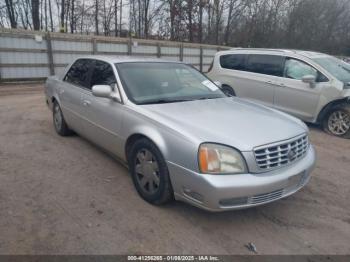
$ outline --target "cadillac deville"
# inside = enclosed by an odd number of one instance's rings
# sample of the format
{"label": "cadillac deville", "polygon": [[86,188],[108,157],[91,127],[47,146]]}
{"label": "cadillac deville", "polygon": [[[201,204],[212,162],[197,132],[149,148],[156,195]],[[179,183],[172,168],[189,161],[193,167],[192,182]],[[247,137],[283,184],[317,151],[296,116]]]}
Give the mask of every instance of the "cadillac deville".
{"label": "cadillac deville", "polygon": [[221,211],[251,207],[272,202],[295,193],[306,185],[315,163],[315,152],[309,141],[307,126],[301,121],[284,113],[239,98],[226,96],[215,84],[191,66],[182,63],[132,57],[117,57],[87,56],[75,60],[60,77],[49,77],[45,85],[46,101],[53,114],[53,121],[55,129],[59,135],[66,136],[74,132],[86,138],[128,165],[130,174],[138,194],[149,203],[160,205],[176,199],[210,211]]}

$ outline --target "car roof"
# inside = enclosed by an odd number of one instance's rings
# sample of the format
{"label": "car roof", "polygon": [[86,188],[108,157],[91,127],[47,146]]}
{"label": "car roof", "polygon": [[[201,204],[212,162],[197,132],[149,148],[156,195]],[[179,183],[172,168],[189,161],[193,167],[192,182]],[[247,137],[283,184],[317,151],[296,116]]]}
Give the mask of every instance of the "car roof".
{"label": "car roof", "polygon": [[87,56],[81,56],[78,58],[76,59],[94,59],[101,60],[112,63],[116,63],[135,62],[158,62],[177,63],[181,63],[183,62],[177,61],[168,60],[157,58],[142,57],[134,56],[123,56],[105,55],[91,55]]}
{"label": "car roof", "polygon": [[311,59],[314,58],[328,56],[328,55],[323,53],[311,51],[298,50],[292,49],[277,49],[259,48],[233,48],[227,51],[223,51],[222,53],[228,53],[238,51],[236,52],[243,51],[249,53],[259,53],[263,54],[265,53],[272,54],[282,54],[286,55],[291,54],[300,55]]}

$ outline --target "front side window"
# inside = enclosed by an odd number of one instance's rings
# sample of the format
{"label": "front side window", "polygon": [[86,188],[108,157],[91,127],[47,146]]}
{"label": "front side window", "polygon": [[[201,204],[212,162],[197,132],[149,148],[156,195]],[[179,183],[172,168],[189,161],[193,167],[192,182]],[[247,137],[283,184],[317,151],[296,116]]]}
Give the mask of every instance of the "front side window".
{"label": "front side window", "polygon": [[95,63],[94,69],[92,75],[90,84],[90,88],[91,88],[95,85],[109,85],[113,87],[116,82],[116,79],[111,65],[107,63],[102,61],[96,60]]}
{"label": "front side window", "polygon": [[282,56],[272,55],[249,55],[246,65],[246,71],[262,74],[276,76],[282,76],[283,74],[283,65],[284,59]]}
{"label": "front side window", "polygon": [[314,76],[317,82],[326,82],[329,80],[324,75],[313,67],[299,60],[291,58],[287,58],[285,63],[284,76],[284,77],[297,80],[301,80],[305,76],[310,75]]}
{"label": "front side window", "polygon": [[244,71],[245,69],[245,59],[246,55],[240,54],[232,54],[230,55],[224,55],[220,57],[220,63],[221,67],[227,69]]}
{"label": "front side window", "polygon": [[125,90],[130,100],[137,104],[141,104],[164,103],[186,101],[201,99],[210,99],[226,97],[218,87],[202,74],[190,66],[178,63],[148,62],[129,62],[116,64],[117,69]]}
{"label": "front side window", "polygon": [[89,82],[88,84],[89,78],[89,74],[92,62],[92,60],[88,59],[79,59],[73,64],[67,73],[64,79],[64,81],[66,81],[72,84],[80,86],[87,88],[89,88]]}

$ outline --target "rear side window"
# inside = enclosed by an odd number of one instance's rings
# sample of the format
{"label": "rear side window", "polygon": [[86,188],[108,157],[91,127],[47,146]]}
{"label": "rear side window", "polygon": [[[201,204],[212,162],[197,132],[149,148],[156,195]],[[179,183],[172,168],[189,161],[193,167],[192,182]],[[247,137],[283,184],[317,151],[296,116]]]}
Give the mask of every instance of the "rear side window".
{"label": "rear side window", "polygon": [[64,79],[64,81],[66,81],[75,85],[81,86],[87,88],[89,88],[89,75],[92,62],[92,60],[88,59],[79,59],[73,64],[67,73]]}
{"label": "rear side window", "polygon": [[246,55],[242,54],[234,54],[230,55],[224,55],[220,57],[220,64],[222,68],[236,70],[245,71],[245,59]]}
{"label": "rear side window", "polygon": [[246,71],[262,74],[275,76],[279,76],[279,77],[283,76],[283,67],[284,59],[282,56],[272,55],[249,55],[246,65]]}
{"label": "rear side window", "polygon": [[95,85],[109,85],[113,86],[116,82],[116,79],[111,65],[107,63],[102,61],[97,60],[96,59],[94,68],[91,79],[90,88]]}

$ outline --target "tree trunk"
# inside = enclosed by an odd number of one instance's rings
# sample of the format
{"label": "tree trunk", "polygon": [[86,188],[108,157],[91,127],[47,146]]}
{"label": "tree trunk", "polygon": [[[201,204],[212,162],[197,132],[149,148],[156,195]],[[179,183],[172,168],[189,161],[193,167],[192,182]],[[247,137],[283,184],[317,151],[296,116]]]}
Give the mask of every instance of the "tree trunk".
{"label": "tree trunk", "polygon": [[145,8],[144,13],[144,35],[147,40],[148,36],[148,29],[149,31],[148,25],[149,27],[148,22],[149,22],[148,19],[149,4],[149,0],[146,0],[144,10]]}
{"label": "tree trunk", "polygon": [[115,20],[115,36],[118,36],[118,0],[114,0],[114,14],[115,18],[114,16]]}
{"label": "tree trunk", "polygon": [[53,23],[52,11],[51,0],[48,0],[49,8],[50,22],[51,32],[55,31],[54,30]]}
{"label": "tree trunk", "polygon": [[202,39],[203,27],[203,0],[200,0],[199,3],[199,33],[198,37],[199,39],[199,43],[202,43]]}
{"label": "tree trunk", "polygon": [[14,10],[13,1],[11,0],[5,0],[7,13],[8,13],[8,18],[9,16],[11,28],[17,28],[17,23]]}
{"label": "tree trunk", "polygon": [[187,10],[188,14],[189,26],[189,41],[192,42],[193,42],[193,33],[192,20],[192,16],[193,4],[192,0],[188,0]]}
{"label": "tree trunk", "polygon": [[47,7],[47,0],[45,0],[44,4],[45,14],[45,30],[47,33],[48,29],[48,22]]}
{"label": "tree trunk", "polygon": [[99,10],[98,5],[98,0],[96,0],[95,3],[95,34],[98,35],[99,35],[98,20],[98,14]]}
{"label": "tree trunk", "polygon": [[120,0],[120,8],[119,12],[120,10],[119,19],[119,30],[118,34],[120,38],[121,35],[122,27],[122,0]]}
{"label": "tree trunk", "polygon": [[60,32],[65,32],[64,22],[65,18],[65,0],[61,0],[61,8],[60,23]]}
{"label": "tree trunk", "polygon": [[76,1],[72,0],[71,7],[71,21],[70,25],[71,33],[74,33],[75,25],[75,19],[74,15],[75,9],[75,2]]}
{"label": "tree trunk", "polygon": [[33,26],[34,30],[40,30],[40,23],[39,6],[40,8],[39,4],[39,0],[32,0],[32,14]]}

